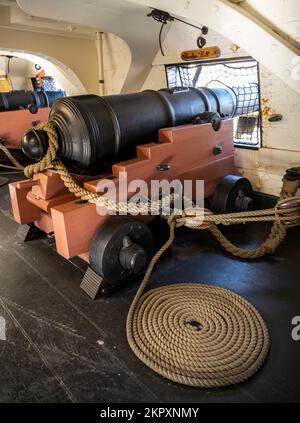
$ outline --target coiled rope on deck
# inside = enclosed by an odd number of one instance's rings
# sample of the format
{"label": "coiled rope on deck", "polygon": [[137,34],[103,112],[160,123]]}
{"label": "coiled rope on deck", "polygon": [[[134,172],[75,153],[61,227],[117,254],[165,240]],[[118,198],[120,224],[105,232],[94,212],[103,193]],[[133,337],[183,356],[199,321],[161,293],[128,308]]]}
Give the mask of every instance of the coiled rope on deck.
{"label": "coiled rope on deck", "polygon": [[249,303],[237,294],[225,289],[203,284],[177,284],[160,287],[144,293],[155,265],[164,252],[171,246],[174,240],[176,224],[173,215],[169,218],[170,236],[168,240],[152,259],[144,278],[132,303],[128,314],[126,328],[129,345],[137,357],[146,365],[159,374],[175,382],[196,387],[219,387],[239,383],[249,378],[261,367],[267,356],[270,342],[267,327],[257,310]]}
{"label": "coiled rope on deck", "polygon": [[198,387],[220,387],[239,383],[251,377],[262,365],[266,358],[269,348],[269,337],[267,328],[261,316],[253,306],[236,294],[228,290],[203,284],[174,284],[152,290],[142,296],[133,314],[128,321],[128,342],[135,355],[146,365],[157,373],[177,383]]}

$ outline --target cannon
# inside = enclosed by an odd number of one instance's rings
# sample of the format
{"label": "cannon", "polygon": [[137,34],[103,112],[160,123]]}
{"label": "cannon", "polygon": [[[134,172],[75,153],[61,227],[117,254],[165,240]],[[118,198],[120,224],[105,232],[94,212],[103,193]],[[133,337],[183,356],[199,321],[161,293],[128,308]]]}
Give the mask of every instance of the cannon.
{"label": "cannon", "polygon": [[[63,98],[56,101],[50,113],[49,120],[55,127],[58,133],[60,146],[58,156],[67,161],[71,165],[76,167],[79,172],[97,174],[118,161],[131,159],[135,155],[137,146],[157,139],[158,130],[162,128],[173,127],[190,123],[198,116],[204,113],[217,125],[216,119],[234,117],[237,109],[240,109],[238,98],[233,90],[225,89],[194,88],[184,89],[175,88],[156,91],[149,90],[139,93],[101,97],[94,95],[79,96]],[[47,152],[47,133],[34,129],[29,131],[23,138],[22,145],[24,153],[30,158],[38,160]]]}
{"label": "cannon", "polygon": [[21,149],[21,140],[26,130],[48,119],[49,117],[50,108],[57,99],[66,95],[65,91],[45,91],[43,90],[35,91],[16,90],[6,93],[0,93],[0,140],[7,148],[16,149]]}
{"label": "cannon", "polygon": [[[204,88],[176,88],[122,95],[101,97],[89,95],[62,98],[57,100],[52,107],[49,120],[56,130],[59,146],[57,155],[72,171],[74,180],[91,193],[104,193],[107,187],[114,187],[117,192],[117,201],[126,201],[134,195],[128,188],[129,183],[140,179],[150,186],[153,181],[204,181],[203,197],[215,212],[243,211],[253,208],[252,189],[249,180],[234,175],[233,117],[244,107],[235,91],[225,88],[212,89]],[[124,216],[104,213],[93,204],[79,199],[70,193],[55,170],[49,169],[33,176],[32,180],[21,181],[10,184],[10,193],[14,218],[21,226],[20,230],[24,239],[30,239],[37,230],[54,237],[58,253],[67,259],[78,256],[88,263],[88,269],[83,279],[82,287],[93,299],[100,293],[106,293],[143,274],[153,252],[153,237],[148,224],[155,216],[149,215]],[[39,160],[45,155],[48,147],[48,134],[41,129],[33,128],[26,132],[22,141],[23,152],[32,159]],[[121,177],[125,173],[128,186],[121,189]],[[259,104],[252,104],[250,108],[258,110]]]}
{"label": "cannon", "polygon": [[4,112],[18,110],[28,109],[31,113],[35,114],[38,108],[51,107],[56,100],[61,97],[65,97],[65,92],[60,90],[58,91],[43,91],[45,90],[34,91],[17,90],[6,93],[0,93],[0,112]]}

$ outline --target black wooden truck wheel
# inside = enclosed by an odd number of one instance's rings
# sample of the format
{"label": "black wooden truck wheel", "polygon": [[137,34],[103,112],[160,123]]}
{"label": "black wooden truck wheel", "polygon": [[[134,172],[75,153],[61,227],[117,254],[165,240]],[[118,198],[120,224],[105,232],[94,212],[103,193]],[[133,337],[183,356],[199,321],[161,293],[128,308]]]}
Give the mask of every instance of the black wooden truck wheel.
{"label": "black wooden truck wheel", "polygon": [[250,181],[246,178],[234,175],[226,175],[221,181],[218,185],[214,193],[211,205],[211,208],[214,213],[227,213],[247,211],[254,209],[254,201],[252,198],[253,192],[252,187]]}
{"label": "black wooden truck wheel", "polygon": [[111,219],[100,227],[92,240],[90,248],[90,266],[96,273],[102,277],[105,282],[112,286],[118,285],[141,274],[145,271],[153,253],[153,239],[152,234],[147,225],[135,219],[124,216],[112,216]]}

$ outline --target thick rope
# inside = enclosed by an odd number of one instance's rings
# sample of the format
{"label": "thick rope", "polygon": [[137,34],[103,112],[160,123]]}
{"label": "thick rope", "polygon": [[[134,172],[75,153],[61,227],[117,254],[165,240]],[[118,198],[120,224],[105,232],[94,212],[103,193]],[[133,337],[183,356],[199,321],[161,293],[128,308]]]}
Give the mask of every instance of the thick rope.
{"label": "thick rope", "polygon": [[[209,229],[210,231],[224,249],[231,254],[237,257],[245,259],[255,259],[260,258],[267,254],[273,254],[286,237],[288,226],[277,217],[274,222],[267,238],[262,244],[261,246],[255,249],[244,249],[237,247],[228,240],[222,232],[218,229],[216,225],[212,225]],[[275,209],[277,212],[279,207],[283,200],[294,197],[299,187],[299,181],[287,181],[285,178],[284,181],[279,200]],[[295,222],[299,222],[300,210],[298,210],[292,218]]]}
{"label": "thick rope", "polygon": [[132,303],[128,314],[126,327],[128,343],[135,354],[144,364],[159,374],[175,382],[196,387],[219,387],[239,383],[249,378],[261,367],[267,356],[269,349],[269,336],[267,328],[261,316],[253,306],[237,294],[225,289],[203,284],[177,284],[160,287],[144,293],[145,289],[155,265],[164,252],[172,245],[175,237],[176,220],[172,215],[169,219],[170,229],[170,236],[168,240],[151,260],[149,267]]}
{"label": "thick rope", "polygon": [[53,167],[53,163],[56,157],[56,154],[58,150],[58,136],[56,132],[55,127],[49,122],[39,125],[39,129],[46,131],[48,135],[49,139],[49,146],[46,155],[38,162],[34,164],[28,166],[24,169],[24,173],[26,177],[31,178],[35,174],[43,171],[49,168]]}
{"label": "thick rope", "polygon": [[8,148],[6,148],[0,141],[0,150],[2,150],[2,151],[11,162],[14,166],[15,167],[3,165],[1,164],[0,166],[3,167],[10,169],[17,170],[23,170],[24,168],[15,158],[11,153]]}
{"label": "thick rope", "polygon": [[[226,251],[235,256],[246,259],[256,259],[264,255],[273,253],[283,241],[286,235],[287,229],[286,222],[297,224],[300,218],[300,207],[292,208],[278,211],[278,207],[283,199],[296,199],[295,195],[299,186],[299,181],[289,181],[285,179],[277,207],[272,209],[219,215],[205,214],[203,219],[203,210],[200,210],[201,214],[201,220],[194,215],[200,209],[193,209],[194,216],[190,217],[187,210],[181,216],[177,216],[176,226],[180,226],[184,225],[193,229],[208,229],[218,241]],[[56,154],[58,150],[58,137],[54,126],[49,122],[40,126],[40,128],[47,132],[49,140],[49,147],[47,153],[40,162],[26,167],[24,172],[27,177],[52,167],[58,172],[68,190],[77,197],[110,211],[115,211],[119,213],[134,214],[154,213],[159,212],[171,203],[172,197],[165,197],[161,200],[148,203],[139,204],[123,202],[116,202],[107,198],[91,192],[78,185],[71,174],[66,167],[60,160],[56,159]],[[258,249],[243,249],[233,245],[217,227],[216,225],[223,224],[225,225],[249,222],[262,222],[269,221],[274,222],[270,234],[264,243]]]}

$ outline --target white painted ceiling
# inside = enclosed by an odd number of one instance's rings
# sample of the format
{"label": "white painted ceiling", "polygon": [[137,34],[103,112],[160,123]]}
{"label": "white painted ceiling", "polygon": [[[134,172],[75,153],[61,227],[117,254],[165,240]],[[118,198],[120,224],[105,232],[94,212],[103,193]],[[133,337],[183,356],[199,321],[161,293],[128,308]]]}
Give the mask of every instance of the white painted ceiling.
{"label": "white painted ceiling", "polygon": [[[292,79],[293,61],[300,53],[300,41],[291,37],[290,26],[285,23],[295,21],[295,25],[299,25],[299,0],[249,0],[243,1],[231,0],[95,0],[18,0],[16,2],[25,14],[32,16],[36,19],[47,19],[44,23],[49,25],[49,19],[56,23],[59,21],[68,22],[83,29],[91,28],[101,31],[114,33],[126,41],[131,49],[132,57],[131,68],[124,87],[128,92],[133,87],[141,86],[150,68],[154,57],[157,51],[157,43],[158,23],[146,17],[150,5],[170,12],[187,20],[207,25],[239,45],[295,90],[300,93],[300,83]],[[0,0],[0,4],[11,4],[11,0]]]}
{"label": "white painted ceiling", "polygon": [[20,0],[16,2],[24,12],[30,15],[57,20],[62,20],[76,24],[97,28],[100,31],[114,33],[127,42],[130,48],[132,57],[131,67],[122,92],[129,92],[142,86],[145,79],[150,70],[153,59],[157,51],[157,37],[159,24],[146,16],[150,10],[147,5],[140,5],[130,1],[122,0],[53,0],[49,1],[45,0]]}

